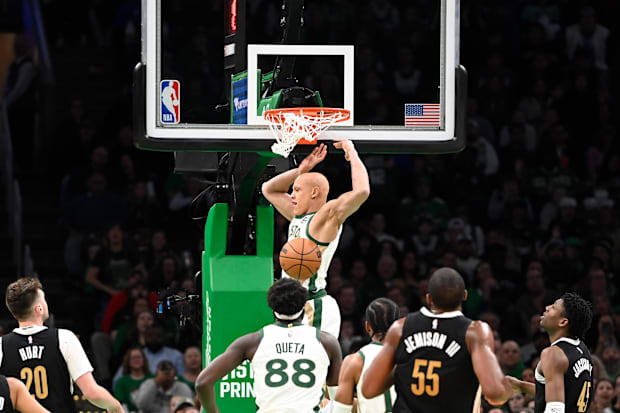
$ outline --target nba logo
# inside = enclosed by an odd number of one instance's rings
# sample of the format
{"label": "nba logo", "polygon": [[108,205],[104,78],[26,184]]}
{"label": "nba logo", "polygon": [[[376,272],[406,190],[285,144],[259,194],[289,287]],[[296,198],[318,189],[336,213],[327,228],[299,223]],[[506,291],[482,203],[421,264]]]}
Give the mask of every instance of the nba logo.
{"label": "nba logo", "polygon": [[180,120],[180,84],[178,80],[163,80],[160,82],[161,98],[161,123],[166,124],[178,124]]}

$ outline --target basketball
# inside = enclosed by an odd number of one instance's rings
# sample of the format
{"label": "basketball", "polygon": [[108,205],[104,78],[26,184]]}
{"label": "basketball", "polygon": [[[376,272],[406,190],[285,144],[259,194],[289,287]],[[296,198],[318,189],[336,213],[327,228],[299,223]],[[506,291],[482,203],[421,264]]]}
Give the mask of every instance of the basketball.
{"label": "basketball", "polygon": [[309,239],[301,238],[295,238],[285,243],[282,248],[279,257],[281,267],[287,275],[302,282],[316,274],[321,264],[322,255],[316,243]]}

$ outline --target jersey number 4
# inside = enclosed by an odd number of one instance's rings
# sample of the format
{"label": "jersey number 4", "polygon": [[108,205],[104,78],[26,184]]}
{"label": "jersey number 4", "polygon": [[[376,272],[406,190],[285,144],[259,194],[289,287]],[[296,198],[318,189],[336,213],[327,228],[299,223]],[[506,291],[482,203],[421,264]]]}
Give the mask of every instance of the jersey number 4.
{"label": "jersey number 4", "polygon": [[578,412],[582,413],[586,412],[590,395],[590,392],[591,382],[587,381],[588,382],[584,382],[579,398],[577,402]]}
{"label": "jersey number 4", "polygon": [[[314,362],[308,359],[298,359],[293,364],[294,373],[291,378],[293,383],[298,387],[307,388],[313,387],[316,381],[315,376],[313,372],[316,366]],[[270,387],[279,387],[284,385],[288,382],[289,377],[285,370],[288,366],[287,362],[282,359],[273,359],[266,364],[267,374],[265,377],[265,384]]]}
{"label": "jersey number 4", "polygon": [[34,381],[34,393],[32,393],[38,400],[42,400],[47,398],[49,393],[48,388],[48,384],[46,368],[40,365],[32,369],[28,367],[21,368],[20,375],[21,381],[25,383],[25,385],[29,392],[31,392],[31,387]]}
{"label": "jersey number 4", "polygon": [[411,390],[414,395],[419,396],[426,394],[431,397],[437,396],[439,392],[439,376],[435,370],[441,368],[442,364],[441,361],[421,359],[416,359],[414,365],[412,373],[412,378],[418,381],[411,384]]}

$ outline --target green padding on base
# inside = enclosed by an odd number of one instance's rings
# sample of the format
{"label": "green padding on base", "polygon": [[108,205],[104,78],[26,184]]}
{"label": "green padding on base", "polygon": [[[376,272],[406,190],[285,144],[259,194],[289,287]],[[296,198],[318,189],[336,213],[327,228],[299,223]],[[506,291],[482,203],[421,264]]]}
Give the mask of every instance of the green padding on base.
{"label": "green padding on base", "polygon": [[[203,358],[205,365],[223,352],[238,337],[248,333],[257,331],[264,326],[273,322],[273,315],[266,302],[266,292],[273,282],[273,207],[257,206],[257,255],[244,255],[236,256],[226,255],[228,220],[228,204],[216,204],[210,210],[205,227],[205,249],[203,256]],[[254,412],[256,407],[253,395],[250,363],[246,362],[216,384],[216,396],[218,407],[222,413]]]}

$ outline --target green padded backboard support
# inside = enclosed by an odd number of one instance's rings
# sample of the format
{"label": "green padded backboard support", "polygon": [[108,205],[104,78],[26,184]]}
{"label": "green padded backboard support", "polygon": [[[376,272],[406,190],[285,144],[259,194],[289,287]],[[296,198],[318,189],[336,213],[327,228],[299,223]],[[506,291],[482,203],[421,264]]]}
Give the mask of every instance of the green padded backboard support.
{"label": "green padded backboard support", "polygon": [[[274,215],[272,206],[257,206],[256,219],[257,255],[226,255],[228,224],[228,204],[215,204],[209,211],[205,228],[205,248],[203,255],[203,364],[206,365],[225,350],[235,339],[245,334],[259,330],[263,326],[273,322],[273,314],[267,305],[266,292],[273,282],[273,249]],[[256,410],[252,387],[253,383],[250,364],[246,361],[216,384],[216,398],[218,407],[222,413],[252,412]]]}

